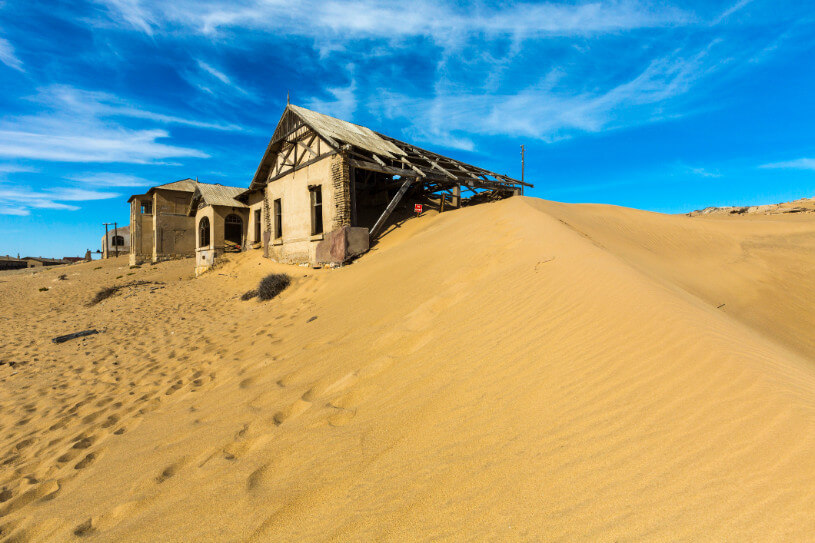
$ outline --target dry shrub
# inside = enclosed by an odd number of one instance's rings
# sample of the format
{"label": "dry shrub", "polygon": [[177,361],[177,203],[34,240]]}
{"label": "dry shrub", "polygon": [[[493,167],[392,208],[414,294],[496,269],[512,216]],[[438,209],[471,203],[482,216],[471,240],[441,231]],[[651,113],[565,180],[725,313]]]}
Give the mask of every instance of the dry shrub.
{"label": "dry shrub", "polygon": [[257,291],[257,295],[260,300],[269,300],[273,298],[289,286],[290,282],[289,276],[285,274],[270,274],[260,281]]}
{"label": "dry shrub", "polygon": [[94,305],[99,303],[104,300],[114,295],[121,287],[115,286],[111,286],[109,287],[104,287],[99,290],[91,301],[89,305]]}
{"label": "dry shrub", "polygon": [[258,291],[253,289],[248,291],[241,296],[241,300],[244,301],[250,300],[258,295]]}
{"label": "dry shrub", "polygon": [[95,305],[117,293],[121,289],[145,285],[152,284],[164,284],[160,282],[150,281],[132,281],[132,282],[116,286],[103,287],[95,295],[88,305]]}

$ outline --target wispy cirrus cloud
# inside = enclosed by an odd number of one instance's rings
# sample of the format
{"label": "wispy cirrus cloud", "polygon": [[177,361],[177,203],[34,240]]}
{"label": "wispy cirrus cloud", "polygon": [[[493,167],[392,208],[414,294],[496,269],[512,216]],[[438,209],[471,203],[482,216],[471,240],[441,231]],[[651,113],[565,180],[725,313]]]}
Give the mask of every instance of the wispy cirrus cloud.
{"label": "wispy cirrus cloud", "polygon": [[184,77],[192,86],[209,94],[218,97],[226,102],[234,102],[238,99],[247,99],[254,102],[258,101],[257,96],[234,81],[232,77],[203,60],[197,59],[196,63],[198,70],[197,72],[186,71]]}
{"label": "wispy cirrus cloud", "polygon": [[564,35],[587,35],[600,32],[613,32],[635,28],[661,27],[687,24],[695,19],[693,15],[669,6],[626,0],[608,3],[596,2],[578,4],[538,3],[521,3],[495,8],[484,5],[460,6],[450,2],[418,1],[403,5],[369,0],[344,1],[334,0],[305,0],[296,4],[275,0],[228,3],[213,1],[144,2],[117,0],[102,0],[114,19],[149,34],[161,28],[179,25],[205,35],[246,28],[304,36],[321,40],[352,35],[354,39],[367,38],[403,38],[413,36],[426,36],[442,44],[464,36],[487,34],[522,38]]}
{"label": "wispy cirrus cloud", "polygon": [[24,216],[29,215],[32,209],[66,210],[73,211],[80,209],[76,204],[64,202],[83,202],[116,198],[120,194],[110,192],[70,187],[55,188],[40,190],[28,187],[4,185],[0,184],[0,214]]}
{"label": "wispy cirrus cloud", "polygon": [[793,160],[771,163],[761,165],[760,168],[771,169],[787,169],[810,170],[815,170],[815,158],[799,158]]}
{"label": "wispy cirrus cloud", "polygon": [[475,146],[472,136],[479,135],[528,137],[550,142],[572,137],[579,133],[591,133],[622,128],[675,117],[683,113],[682,100],[700,82],[726,65],[721,56],[712,52],[719,42],[715,41],[698,50],[685,54],[679,52],[652,60],[632,78],[603,87],[575,92],[575,87],[564,70],[554,69],[534,85],[512,93],[462,92],[454,86],[439,85],[435,96],[428,100],[412,98],[380,89],[372,107],[376,107],[382,116],[390,119],[401,118],[413,120],[410,136],[449,147],[472,151]]}
{"label": "wispy cirrus cloud", "polygon": [[22,72],[24,70],[22,61],[16,56],[14,46],[6,39],[0,36],[0,62],[11,68]]}
{"label": "wispy cirrus cloud", "polygon": [[126,187],[149,186],[155,183],[147,179],[133,175],[119,173],[97,172],[91,173],[81,173],[68,176],[67,178],[89,186],[112,187]]}
{"label": "wispy cirrus cloud", "polygon": [[168,125],[176,124],[205,129],[225,130],[231,127],[181,118],[140,108],[107,93],[87,91],[59,85],[43,89],[30,100],[40,107],[39,113],[7,118],[0,122],[0,157],[63,162],[100,162],[151,163],[171,158],[205,158],[210,156],[201,150],[165,143],[171,134],[165,128],[137,128],[116,121],[117,119],[142,120]]}

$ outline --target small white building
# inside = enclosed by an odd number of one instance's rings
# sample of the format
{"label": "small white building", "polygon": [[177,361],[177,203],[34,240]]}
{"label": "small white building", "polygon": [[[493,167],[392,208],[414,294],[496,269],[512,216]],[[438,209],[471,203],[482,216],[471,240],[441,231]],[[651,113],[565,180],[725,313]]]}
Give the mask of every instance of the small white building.
{"label": "small white building", "polygon": [[130,254],[130,226],[122,226],[115,229],[112,229],[107,232],[107,236],[103,236],[101,242],[102,258],[107,258],[118,255],[121,256]]}

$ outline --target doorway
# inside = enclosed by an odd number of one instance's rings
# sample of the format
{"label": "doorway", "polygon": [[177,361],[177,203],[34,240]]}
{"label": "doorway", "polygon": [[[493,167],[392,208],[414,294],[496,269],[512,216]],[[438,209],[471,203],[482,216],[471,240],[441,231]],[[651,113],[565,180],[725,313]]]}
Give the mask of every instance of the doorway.
{"label": "doorway", "polygon": [[243,220],[239,215],[231,214],[225,218],[225,225],[224,238],[226,242],[230,242],[236,246],[240,247],[242,243],[243,233]]}

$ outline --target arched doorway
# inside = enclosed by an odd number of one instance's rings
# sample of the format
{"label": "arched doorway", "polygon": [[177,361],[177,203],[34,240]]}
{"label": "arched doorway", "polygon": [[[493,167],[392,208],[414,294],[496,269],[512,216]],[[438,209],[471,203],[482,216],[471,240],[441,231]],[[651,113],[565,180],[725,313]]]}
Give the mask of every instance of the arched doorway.
{"label": "arched doorway", "polygon": [[238,246],[242,245],[243,231],[243,220],[239,215],[231,214],[225,218],[225,228],[224,237],[225,241],[230,242]]}
{"label": "arched doorway", "polygon": [[202,217],[199,223],[199,248],[207,248],[210,244],[210,222],[208,217]]}

